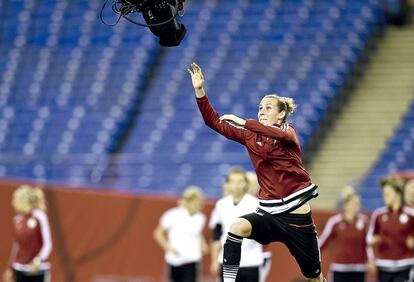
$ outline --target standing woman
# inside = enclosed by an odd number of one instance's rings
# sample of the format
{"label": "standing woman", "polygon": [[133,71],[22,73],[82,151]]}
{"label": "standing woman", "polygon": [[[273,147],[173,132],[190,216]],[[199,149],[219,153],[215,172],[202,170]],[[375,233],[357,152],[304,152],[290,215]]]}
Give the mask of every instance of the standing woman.
{"label": "standing woman", "polygon": [[25,282],[42,282],[49,281],[50,264],[49,257],[52,249],[52,245],[50,227],[46,211],[43,192],[38,188],[33,188],[27,185],[22,185],[13,193],[12,205],[17,213],[13,220],[15,237],[9,262],[10,268],[5,271],[4,276],[4,280],[8,281]]}
{"label": "standing woman", "polygon": [[203,205],[203,195],[200,188],[193,186],[189,186],[183,193],[178,206],[167,210],[161,217],[159,223],[155,229],[153,235],[155,241],[165,251],[165,258],[168,268],[168,281],[173,282],[195,282],[199,281],[199,270],[202,256],[208,249],[206,242],[202,233],[206,220],[205,215],[201,212]]}
{"label": "standing woman", "polygon": [[342,190],[341,200],[343,207],[343,211],[329,219],[326,224],[323,232],[320,237],[320,247],[322,252],[328,245],[332,246],[331,250],[333,257],[330,267],[332,278],[332,282],[364,282],[367,269],[368,255],[371,251],[367,248],[366,239],[369,223],[368,217],[360,212],[360,200],[359,196],[355,191],[353,187],[347,186]]}
{"label": "standing woman", "polygon": [[378,269],[378,282],[393,282],[414,281],[413,273],[412,269],[414,264],[414,210],[404,205],[403,200],[403,184],[400,180],[392,178],[383,178],[380,183],[383,191],[383,199],[386,207],[379,208],[374,211],[371,217],[369,229],[367,237],[367,242],[373,246],[375,251],[375,263]]}
{"label": "standing woman", "polygon": [[[223,246],[226,240],[228,231],[232,223],[239,217],[247,213],[254,212],[258,205],[258,199],[248,193],[248,179],[245,171],[239,168],[233,168],[227,176],[227,180],[230,194],[218,200],[212,212],[209,225],[213,235],[213,239],[211,253],[211,265],[210,269],[212,274],[217,275],[222,266],[223,256]],[[243,243],[239,270],[237,275],[236,282],[260,282],[260,268],[263,264],[263,250],[262,245],[255,241],[247,239]],[[223,281],[222,272],[219,272],[220,281]]]}
{"label": "standing woman", "polygon": [[268,244],[272,242],[281,242],[285,244],[295,258],[301,270],[307,281],[323,281],[317,235],[308,201],[317,196],[316,185],[312,183],[308,174],[302,164],[301,149],[296,131],[287,121],[288,117],[296,108],[292,99],[275,95],[266,95],[260,102],[258,114],[259,121],[243,119],[231,114],[220,116],[211,105],[203,88],[204,78],[200,67],[194,63],[189,70],[196,95],[197,103],[204,120],[207,125],[220,134],[245,146],[257,173],[260,189],[258,194],[259,204],[257,211],[240,217],[231,225],[224,248],[223,269],[224,282],[235,282],[240,262],[242,238],[253,239],[262,244]]}

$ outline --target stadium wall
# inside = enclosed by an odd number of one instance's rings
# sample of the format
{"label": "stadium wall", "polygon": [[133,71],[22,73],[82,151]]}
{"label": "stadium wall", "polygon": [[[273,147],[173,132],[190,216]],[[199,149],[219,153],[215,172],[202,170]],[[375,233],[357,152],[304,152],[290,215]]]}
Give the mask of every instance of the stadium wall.
{"label": "stadium wall", "polygon": [[[48,204],[53,240],[53,250],[51,258],[52,266],[52,282],[158,282],[165,281],[165,269],[163,259],[163,254],[152,238],[152,232],[158,222],[160,215],[167,209],[176,205],[177,199],[173,198],[142,196],[131,195],[99,190],[75,189],[66,187],[46,187],[45,193]],[[1,224],[0,235],[1,240],[0,251],[0,269],[4,270],[7,266],[13,235],[11,220],[14,214],[10,204],[12,193],[19,183],[10,181],[1,181],[0,186],[0,220]],[[299,269],[286,248],[278,244],[273,244],[270,248],[273,253],[273,261],[271,273],[268,281],[288,282],[302,281]],[[327,218],[336,211],[315,210],[313,214],[320,233]],[[203,282],[214,281],[208,274],[209,256],[204,257],[203,272]],[[203,212],[209,215],[213,206],[214,202],[208,201]],[[330,257],[324,256],[323,270],[326,274]],[[209,237],[207,229],[205,236]]]}

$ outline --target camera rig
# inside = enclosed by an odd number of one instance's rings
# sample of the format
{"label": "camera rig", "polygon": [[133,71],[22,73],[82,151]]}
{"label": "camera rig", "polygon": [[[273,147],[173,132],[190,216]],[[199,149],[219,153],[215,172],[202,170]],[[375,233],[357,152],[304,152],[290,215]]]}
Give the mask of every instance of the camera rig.
{"label": "camera rig", "polygon": [[[179,45],[186,33],[186,29],[185,26],[177,21],[176,17],[184,11],[184,2],[187,0],[112,0],[112,11],[118,15],[117,20],[111,24],[106,23],[103,18],[103,11],[110,0],[106,0],[103,5],[100,14],[101,21],[105,24],[111,26],[116,25],[122,17],[128,21],[136,25],[149,28],[153,34],[159,37],[159,41],[160,45],[170,47]],[[137,21],[131,17],[132,13],[142,13],[145,23]]]}

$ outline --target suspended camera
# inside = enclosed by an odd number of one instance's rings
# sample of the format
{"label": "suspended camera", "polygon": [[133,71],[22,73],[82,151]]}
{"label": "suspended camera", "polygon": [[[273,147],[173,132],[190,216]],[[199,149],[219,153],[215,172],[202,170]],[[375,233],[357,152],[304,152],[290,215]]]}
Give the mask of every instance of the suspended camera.
{"label": "suspended camera", "polygon": [[[109,0],[106,0],[102,7],[100,15],[101,20],[104,24],[112,26],[117,24],[121,18],[124,18],[130,22],[139,26],[148,27],[155,36],[159,37],[159,45],[169,47],[178,46],[186,34],[186,29],[184,25],[178,22],[176,18],[184,9],[184,2],[187,0],[112,0],[112,11],[118,15],[118,18],[115,23],[111,24],[106,23],[103,18],[103,12]],[[142,13],[145,23],[139,22],[130,17],[134,13]]]}

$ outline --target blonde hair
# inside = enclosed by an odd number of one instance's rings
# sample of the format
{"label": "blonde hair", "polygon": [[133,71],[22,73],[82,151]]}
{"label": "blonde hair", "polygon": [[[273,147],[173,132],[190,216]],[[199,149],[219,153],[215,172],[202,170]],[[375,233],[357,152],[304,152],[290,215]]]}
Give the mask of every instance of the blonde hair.
{"label": "blonde hair", "polygon": [[46,203],[43,191],[38,187],[33,187],[29,185],[25,184],[18,186],[17,188],[14,192],[13,195],[13,199],[19,199],[25,201],[30,208],[32,209],[36,208],[45,211],[47,210]]}
{"label": "blonde hair", "polygon": [[350,186],[345,186],[342,190],[341,192],[340,199],[342,203],[345,203],[349,201],[352,197],[357,196],[357,193],[354,187]]}
{"label": "blonde hair", "polygon": [[197,199],[202,199],[203,197],[203,193],[201,189],[199,187],[195,186],[188,186],[184,191],[182,194],[181,199],[186,202],[190,202]]}
{"label": "blonde hair", "polygon": [[31,187],[28,185],[22,185],[18,187],[17,187],[13,194],[13,198],[16,199],[21,199],[27,201],[27,203],[30,203],[31,201]]}
{"label": "blonde hair", "polygon": [[243,176],[247,186],[249,182],[246,171],[243,168],[239,167],[235,167],[231,169],[226,176],[226,181],[228,182],[231,174],[241,174]]}
{"label": "blonde hair", "polygon": [[32,188],[33,192],[33,203],[35,207],[43,211],[46,211],[47,209],[45,197],[43,190],[39,187],[34,187]]}
{"label": "blonde hair", "polygon": [[380,179],[380,185],[383,189],[386,186],[390,186],[396,191],[401,194],[403,194],[404,187],[404,183],[400,178],[391,176],[385,176]]}
{"label": "blonde hair", "polygon": [[412,187],[414,187],[414,178],[412,179],[410,179],[405,182],[404,189],[409,186]]}
{"label": "blonde hair", "polygon": [[291,114],[296,110],[297,106],[295,103],[293,98],[287,97],[283,97],[276,94],[268,94],[263,97],[263,99],[266,98],[272,98],[277,100],[277,104],[279,111],[285,111],[286,113],[285,117],[283,118],[282,122],[285,123],[290,114]]}

